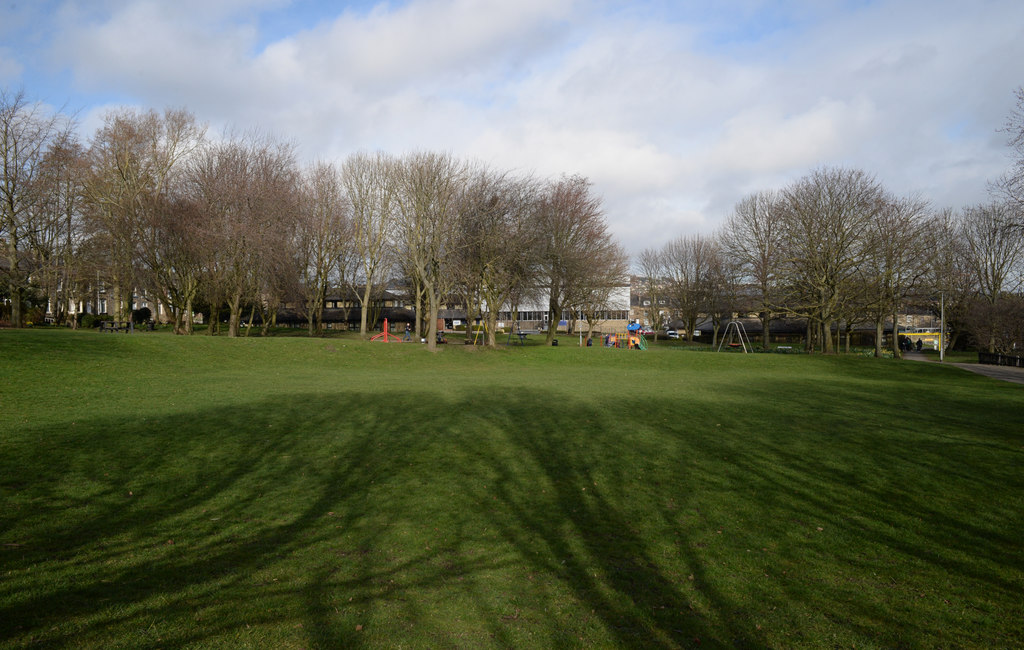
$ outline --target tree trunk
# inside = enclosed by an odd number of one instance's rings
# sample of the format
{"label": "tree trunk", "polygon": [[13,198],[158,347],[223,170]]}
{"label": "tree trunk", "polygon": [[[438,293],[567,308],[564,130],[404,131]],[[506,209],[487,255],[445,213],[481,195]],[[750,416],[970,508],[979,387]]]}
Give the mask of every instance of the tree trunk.
{"label": "tree trunk", "polygon": [[247,338],[251,331],[253,323],[256,310],[256,306],[255,301],[251,307],[250,314],[246,328],[245,335]]}
{"label": "tree trunk", "polygon": [[416,279],[413,286],[414,302],[415,326],[416,336],[426,338],[428,333],[426,327],[424,316],[425,303],[423,289],[420,281]]}
{"label": "tree trunk", "polygon": [[361,302],[360,329],[360,333],[361,337],[366,338],[368,333],[368,314],[371,295],[372,291],[372,285],[368,280],[364,286]]}
{"label": "tree trunk", "polygon": [[497,319],[497,313],[494,309],[489,309],[485,316],[487,340],[488,347],[495,348],[497,347],[496,337]]}
{"label": "tree trunk", "polygon": [[10,319],[10,323],[12,327],[17,328],[23,327],[23,315],[22,288],[17,282],[16,277],[20,274],[18,265],[19,257],[17,249],[17,245],[14,240],[14,234],[6,243],[6,256],[10,275],[8,281],[10,305],[11,310]]}
{"label": "tree trunk", "polygon": [[228,337],[239,337],[239,330],[241,302],[241,293],[237,293],[231,297],[229,308],[230,307],[228,330]]}
{"label": "tree trunk", "polygon": [[439,311],[439,297],[432,286],[424,286],[427,294],[428,312],[426,315],[428,319],[426,335],[428,350],[432,352],[437,351],[437,315]]}
{"label": "tree trunk", "polygon": [[191,335],[194,331],[193,304],[193,297],[188,297],[182,310],[184,312],[182,316],[183,324],[183,329],[182,333],[186,335]]}
{"label": "tree trunk", "polygon": [[[276,324],[277,310],[277,305],[271,307],[268,306],[268,312],[264,319],[263,326],[261,332],[263,336],[268,336],[270,328]],[[346,315],[346,322],[347,320],[347,313]]]}
{"label": "tree trunk", "polygon": [[552,345],[554,340],[561,314],[560,306],[555,298],[551,297],[549,300],[549,324],[546,340],[546,345]]}
{"label": "tree trunk", "polygon": [[949,351],[953,350],[957,341],[959,334],[959,330],[955,329],[951,332],[947,325],[946,332],[946,336],[948,339],[948,343],[945,341],[942,342],[945,351]]}
{"label": "tree trunk", "polygon": [[12,280],[9,284],[10,292],[11,315],[10,320],[11,326],[15,328],[20,328],[24,326],[22,293],[23,289]]}
{"label": "tree trunk", "polygon": [[896,310],[894,307],[892,314],[892,328],[893,332],[892,337],[892,348],[895,359],[902,359],[902,353],[899,346],[898,323],[898,315]]}
{"label": "tree trunk", "polygon": [[825,354],[835,354],[835,349],[833,344],[832,331],[832,324],[831,320],[823,320],[821,324],[822,332],[821,330],[822,342],[822,352]]}
{"label": "tree trunk", "polygon": [[173,324],[173,333],[176,335],[184,335],[190,333],[186,331],[186,325],[185,312],[184,308],[180,309],[175,309],[169,305],[165,305],[171,315],[171,320]]}

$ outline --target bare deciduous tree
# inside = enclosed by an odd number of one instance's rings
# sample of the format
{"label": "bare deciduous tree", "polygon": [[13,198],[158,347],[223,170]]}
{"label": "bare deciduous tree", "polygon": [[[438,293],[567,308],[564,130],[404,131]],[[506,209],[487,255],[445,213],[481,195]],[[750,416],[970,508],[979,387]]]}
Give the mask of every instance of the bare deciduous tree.
{"label": "bare deciduous tree", "polygon": [[398,162],[384,153],[369,154],[357,153],[348,157],[342,167],[342,179],[351,208],[352,240],[356,270],[352,275],[352,286],[361,304],[360,333],[365,337],[368,332],[368,312],[378,284],[394,264],[394,249],[397,221]]}
{"label": "bare deciduous tree", "polygon": [[423,295],[423,310],[428,349],[435,350],[437,341],[437,320],[441,303],[451,287],[453,280],[451,265],[455,259],[460,198],[467,167],[448,154],[428,153],[414,153],[403,158],[399,170],[398,208],[401,217],[398,229],[402,252]]}
{"label": "bare deciduous tree", "polygon": [[41,241],[40,235],[47,227],[46,222],[52,215],[43,210],[40,179],[49,147],[66,136],[68,126],[60,115],[48,112],[42,105],[30,103],[22,91],[12,94],[0,89],[0,194],[0,239],[6,264],[0,267],[0,272],[5,276],[11,307],[10,321],[14,327],[24,326],[23,302],[31,273],[36,267],[40,251],[37,246]]}
{"label": "bare deciduous tree", "polygon": [[926,272],[926,286],[932,291],[941,294],[945,319],[947,340],[942,343],[947,348],[953,348],[960,336],[968,330],[967,321],[971,303],[974,297],[975,285],[971,272],[965,263],[965,243],[959,235],[960,225],[959,216],[950,209],[943,209],[928,222],[929,243],[934,247]]}
{"label": "bare deciduous tree", "polygon": [[532,288],[536,281],[536,259],[539,232],[533,221],[538,191],[537,184],[531,179],[518,178],[483,167],[471,168],[465,183],[459,209],[459,222],[456,234],[456,261],[452,269],[467,308],[467,320],[472,324],[478,316],[483,319],[487,345],[495,348],[497,344],[496,334],[499,311],[507,307],[515,311],[518,306],[516,298]]}
{"label": "bare deciduous tree", "polygon": [[668,279],[668,294],[679,319],[685,323],[687,340],[692,341],[701,314],[707,313],[708,299],[708,291],[707,280],[711,271],[712,257],[712,240],[704,235],[680,236],[666,244],[663,250],[666,275]]}
{"label": "bare deciduous tree", "polygon": [[54,140],[46,153],[39,173],[34,183],[33,193],[37,196],[37,224],[31,237],[37,267],[54,313],[55,322],[62,323],[68,321],[72,327],[77,327],[77,306],[83,287],[78,251],[82,238],[82,183],[84,176],[84,149],[72,134],[66,132]]}
{"label": "bare deciduous tree", "polygon": [[537,207],[537,226],[540,230],[539,281],[546,286],[549,301],[547,343],[551,344],[563,312],[576,309],[586,300],[590,292],[603,283],[607,283],[607,269],[615,266],[621,261],[622,251],[611,238],[601,207],[601,200],[592,194],[590,180],[580,176],[570,176],[551,183]]}
{"label": "bare deciduous tree", "polygon": [[965,322],[979,344],[988,345],[988,352],[1019,356],[1024,346],[1024,297],[1018,294],[1008,293],[1001,296],[994,304],[983,298],[979,298],[972,301],[966,315]]}
{"label": "bare deciduous tree", "polygon": [[148,285],[152,287],[159,301],[169,313],[175,334],[192,334],[194,326],[193,314],[200,287],[202,272],[204,241],[202,230],[204,217],[195,201],[186,196],[173,196],[158,203],[148,216],[147,236],[141,247],[141,257],[149,279]]}
{"label": "bare deciduous tree", "polygon": [[770,327],[774,311],[779,302],[779,277],[783,245],[783,216],[779,198],[774,192],[759,192],[746,197],[737,204],[732,215],[727,219],[720,236],[726,254],[739,265],[739,269],[748,284],[755,290],[757,311],[762,324],[762,344],[767,349],[770,339]]}
{"label": "bare deciduous tree", "polygon": [[[1024,240],[1019,233],[1007,227],[1007,223],[1016,219],[1017,215],[1009,203],[1002,202],[963,209],[959,233],[963,243],[963,263],[971,271],[975,285],[976,294],[987,307],[982,312],[994,316],[998,313],[997,304],[1009,294],[1019,292],[1024,283]],[[995,328],[987,327],[987,340],[979,340],[977,344],[986,346],[990,352],[995,352],[997,345]]]}
{"label": "bare deciduous tree", "polygon": [[653,331],[655,341],[665,325],[668,308],[667,301],[667,275],[665,267],[665,258],[661,249],[646,248],[638,257],[636,262],[640,273],[640,286],[642,290],[639,298],[644,303],[640,305],[646,315],[647,324]]}
{"label": "bare deciduous tree", "polygon": [[811,335],[809,343],[816,337],[820,338],[822,352],[833,353],[835,349],[831,328],[849,311],[849,290],[867,253],[865,234],[880,211],[884,208],[883,189],[873,177],[860,170],[834,169],[825,168],[816,170],[787,188],[783,193],[784,209],[784,238],[786,249],[784,259],[788,280],[783,302],[790,311],[809,320]]}
{"label": "bare deciduous tree", "polygon": [[602,249],[602,254],[593,258],[590,267],[587,281],[580,285],[578,293],[573,302],[574,307],[587,325],[586,339],[592,339],[597,326],[610,318],[609,313],[617,310],[617,300],[624,288],[628,293],[628,257],[622,248],[614,243]]}
{"label": "bare deciduous tree", "polygon": [[742,292],[740,266],[736,260],[726,252],[719,238],[714,237],[709,240],[707,274],[703,281],[706,310],[712,324],[712,345],[717,347],[719,334],[724,323],[732,319],[736,313],[751,311],[749,297]]}
{"label": "bare deciduous tree", "polygon": [[326,294],[332,282],[337,286],[341,285],[340,275],[347,266],[347,252],[350,248],[351,237],[348,202],[343,190],[338,170],[332,164],[318,163],[307,169],[303,179],[302,204],[296,231],[297,261],[301,270],[305,307],[310,335],[320,335],[323,331],[323,311]]}
{"label": "bare deciduous tree", "polygon": [[126,110],[108,114],[103,125],[94,138],[89,152],[91,167],[84,189],[89,213],[98,229],[104,233],[109,245],[110,278],[113,287],[114,315],[118,320],[129,320],[132,307],[132,297],[136,284],[136,266],[140,246],[145,246],[153,234],[145,232],[153,223],[152,215],[167,198],[181,169],[181,162],[199,147],[205,135],[205,128],[197,124],[193,115],[185,110],[167,110],[162,116],[155,111],[141,112]]}
{"label": "bare deciduous tree", "polygon": [[894,327],[891,345],[894,356],[900,357],[897,332],[898,311],[908,298],[921,289],[925,281],[935,249],[932,232],[928,228],[929,215],[926,202],[917,199],[885,196],[883,206],[869,225],[865,235],[867,242],[867,254],[861,266],[866,294],[864,301],[865,312],[875,325],[875,357],[882,357],[882,343],[885,320],[890,319]]}
{"label": "bare deciduous tree", "polygon": [[1011,111],[1003,130],[1008,134],[1008,144],[1014,153],[1014,158],[1011,168],[1004,176],[994,183],[994,189],[1003,195],[1005,199],[1016,205],[1019,212],[1013,225],[1024,230],[1024,86],[1015,89],[1016,107]]}
{"label": "bare deciduous tree", "polygon": [[192,175],[198,203],[204,215],[202,230],[207,244],[204,264],[207,293],[211,306],[210,334],[217,332],[219,308],[226,304],[229,311],[228,336],[239,336],[243,300],[259,302],[268,292],[272,295],[277,273],[296,272],[295,267],[283,268],[282,261],[293,255],[294,226],[298,213],[298,173],[292,146],[254,135],[244,138],[230,139],[209,147],[195,159]]}

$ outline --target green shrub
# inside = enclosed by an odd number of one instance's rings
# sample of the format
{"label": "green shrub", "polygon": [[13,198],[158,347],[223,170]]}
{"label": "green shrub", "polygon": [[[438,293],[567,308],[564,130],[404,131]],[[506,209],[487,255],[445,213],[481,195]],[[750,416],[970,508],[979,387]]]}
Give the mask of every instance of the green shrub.
{"label": "green shrub", "polygon": [[98,328],[103,320],[104,321],[113,320],[110,315],[105,313],[101,314],[94,314],[86,313],[81,315],[81,319],[80,323],[83,328]]}

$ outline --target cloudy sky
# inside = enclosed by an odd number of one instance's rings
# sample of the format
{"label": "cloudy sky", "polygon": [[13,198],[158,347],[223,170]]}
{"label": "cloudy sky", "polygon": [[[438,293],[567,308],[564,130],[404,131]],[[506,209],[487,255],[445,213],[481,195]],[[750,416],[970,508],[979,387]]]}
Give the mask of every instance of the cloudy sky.
{"label": "cloudy sky", "polygon": [[1013,90],[1024,83],[1024,3],[1019,0],[679,1],[485,0],[65,0],[0,0],[0,85],[76,113],[86,139],[112,107],[188,108],[214,132],[255,127],[296,143],[303,160],[339,160],[355,150],[437,150],[547,177],[579,173],[591,178],[617,238],[632,254],[681,234],[711,233],[742,196],[754,191],[780,188],[818,166],[858,167],[874,174],[893,192],[927,197],[935,207],[958,207],[987,200],[987,183],[1007,169],[1009,152],[1001,128],[1014,104]]}

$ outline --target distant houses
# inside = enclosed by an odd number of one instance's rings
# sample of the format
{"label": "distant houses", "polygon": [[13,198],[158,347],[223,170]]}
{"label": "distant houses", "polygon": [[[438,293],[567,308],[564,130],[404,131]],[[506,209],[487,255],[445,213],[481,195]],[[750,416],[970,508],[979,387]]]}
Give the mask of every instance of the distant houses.
{"label": "distant houses", "polygon": [[[631,321],[650,329],[652,308],[661,311],[662,332],[671,329],[686,338],[685,324],[674,317],[674,307],[670,298],[658,297],[656,306],[643,292],[641,285],[635,280],[612,288],[603,304],[587,313],[566,310],[554,321],[548,311],[546,296],[542,290],[514,307],[504,304],[497,314],[497,327],[501,330],[544,331],[553,326],[562,333],[589,331],[588,317],[593,322],[595,334],[623,332]],[[393,332],[400,332],[416,323],[415,305],[408,290],[396,282],[376,292],[368,307],[367,321],[372,331],[379,331],[385,318]],[[361,288],[335,288],[324,297],[321,320],[326,330],[359,330],[363,309],[357,293]],[[87,314],[106,314],[111,303],[104,282],[98,282],[78,294],[84,297],[68,305],[56,305],[51,299],[46,315],[47,321],[54,321],[58,307],[68,316]],[[479,322],[470,323],[470,311],[459,297],[451,296],[438,313],[438,330],[451,332],[479,326]],[[807,338],[807,320],[780,315],[771,321],[771,343],[798,344]],[[289,301],[276,310],[276,325],[303,329],[308,326],[309,314],[304,304]],[[937,316],[927,311],[900,314],[897,324],[900,332],[939,327]],[[721,331],[729,320],[739,320],[752,341],[759,341],[762,335],[762,323],[755,313],[733,312],[717,319]],[[138,291],[132,298],[133,310],[148,309],[156,322],[166,322],[171,318],[160,302]],[[875,327],[868,323],[855,323],[847,328],[852,347],[874,346]],[[699,320],[694,333],[694,341],[713,344],[715,321],[705,315]],[[891,322],[884,328],[884,337],[889,341],[893,330]],[[202,313],[196,313],[196,323],[205,321]]]}

